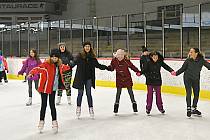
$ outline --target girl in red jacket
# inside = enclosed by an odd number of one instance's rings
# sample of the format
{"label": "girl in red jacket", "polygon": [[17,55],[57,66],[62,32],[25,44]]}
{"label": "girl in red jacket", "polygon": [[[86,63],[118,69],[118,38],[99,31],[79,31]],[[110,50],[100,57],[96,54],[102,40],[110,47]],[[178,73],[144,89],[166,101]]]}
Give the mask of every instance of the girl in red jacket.
{"label": "girl in red jacket", "polygon": [[52,127],[56,134],[57,131],[58,133],[58,126],[56,113],[55,102],[55,94],[58,89],[64,88],[63,83],[63,79],[62,75],[71,70],[69,66],[61,64],[60,53],[58,49],[53,49],[52,51],[51,49],[50,59],[47,60],[43,63],[37,67],[33,68],[30,72],[28,76],[31,77],[34,75],[39,73],[40,75],[40,79],[38,91],[41,93],[41,102],[40,119],[38,127],[40,131],[41,132],[42,132],[44,125],[45,114],[47,105],[47,98],[49,94],[49,102],[51,110],[52,122]]}
{"label": "girl in red jacket", "polygon": [[137,107],[137,105],[134,96],[132,88],[133,84],[131,76],[131,74],[128,68],[131,68],[135,73],[136,71],[136,75],[139,76],[141,75],[141,73],[131,62],[126,55],[125,51],[121,49],[118,49],[115,55],[114,54],[115,58],[112,59],[110,66],[108,66],[108,68],[111,72],[112,71],[116,70],[116,83],[117,91],[116,98],[114,106],[114,113],[118,113],[119,104],[122,88],[127,88],[132,103],[133,109],[134,112],[138,112]]}

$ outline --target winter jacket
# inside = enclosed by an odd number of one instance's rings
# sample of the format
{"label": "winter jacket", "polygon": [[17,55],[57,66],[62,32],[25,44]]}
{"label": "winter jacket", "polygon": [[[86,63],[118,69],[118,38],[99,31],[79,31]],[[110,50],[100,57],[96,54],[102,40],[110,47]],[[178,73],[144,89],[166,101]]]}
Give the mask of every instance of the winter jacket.
{"label": "winter jacket", "polygon": [[142,72],[144,69],[144,67],[148,61],[150,61],[149,55],[142,55],[140,58],[140,67]]}
{"label": "winter jacket", "polygon": [[71,66],[73,62],[73,57],[71,53],[66,51],[65,52],[61,52],[60,54],[60,58],[61,58],[63,64]]}
{"label": "winter jacket", "polygon": [[133,82],[131,76],[131,74],[128,68],[131,68],[134,72],[138,73],[137,72],[141,73],[138,69],[138,68],[133,65],[130,60],[124,59],[120,61],[116,58],[113,58],[111,62],[110,66],[108,66],[108,69],[112,71],[115,70],[116,70],[116,87],[120,88],[124,88],[131,87],[133,86]]}
{"label": "winter jacket", "polygon": [[170,67],[163,61],[157,60],[159,61],[155,62],[151,59],[149,59],[151,60],[146,63],[145,64],[144,69],[142,73],[146,76],[146,85],[161,86],[162,84],[161,72],[159,71],[161,71],[161,67],[162,67],[166,70],[170,72],[171,72],[174,70]]}
{"label": "winter jacket", "polygon": [[[46,60],[45,62],[41,64],[37,67],[34,68],[28,73],[33,75],[38,74],[40,74],[40,78],[38,90],[40,93],[44,93],[51,94],[53,90],[54,81],[56,70],[56,65],[52,63],[50,63],[50,60]],[[70,71],[72,69],[68,66],[63,64],[61,64],[61,59],[58,65],[59,65],[59,80],[58,87],[59,89],[63,89],[64,87],[63,85],[64,81],[62,75],[66,72]]]}
{"label": "winter jacket", "polygon": [[0,56],[0,71],[4,71],[7,70],[8,72],[8,65],[6,59],[2,56]]}
{"label": "winter jacket", "polygon": [[202,57],[198,57],[194,60],[191,58],[187,58],[180,69],[176,72],[176,74],[177,76],[184,72],[184,78],[190,78],[194,80],[199,80],[200,78],[200,72],[203,66],[205,66],[209,71],[210,69],[210,63],[209,63]]}
{"label": "winter jacket", "polygon": [[[96,58],[90,57],[82,58],[82,57],[81,53],[79,53],[76,58],[76,60],[74,60],[74,65],[77,65],[77,67],[75,76],[73,84],[73,88],[79,89],[83,89],[84,85],[84,82],[89,79],[86,78],[89,77],[91,79],[92,83],[92,87],[95,88],[95,68],[99,68],[99,69],[103,70],[107,69],[107,66],[99,64]],[[86,70],[90,69],[89,70],[89,71]]]}
{"label": "winter jacket", "polygon": [[[29,72],[34,68],[41,64],[41,61],[39,60],[34,59],[36,58],[28,57],[24,62],[22,68],[21,69],[18,73],[19,75],[23,75],[23,73],[26,73],[27,76]],[[28,80],[38,80],[39,79],[39,75],[37,74],[36,76],[35,74],[33,78],[28,78]]]}
{"label": "winter jacket", "polygon": [[0,56],[0,72],[3,71],[4,71],[3,56]]}

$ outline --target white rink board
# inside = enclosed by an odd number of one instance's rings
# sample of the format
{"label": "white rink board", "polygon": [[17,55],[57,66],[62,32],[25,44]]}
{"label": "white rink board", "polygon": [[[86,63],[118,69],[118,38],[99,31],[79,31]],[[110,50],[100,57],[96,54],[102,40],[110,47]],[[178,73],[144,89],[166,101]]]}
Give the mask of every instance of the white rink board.
{"label": "white rink board", "polygon": [[[162,76],[163,85],[170,86],[182,87],[184,86],[183,79],[183,74],[182,74],[177,77],[171,76],[170,73],[162,68],[161,70]],[[12,74],[17,74],[17,73],[21,68],[23,59],[24,60],[26,59],[18,58],[8,58],[7,60],[9,68],[9,73]],[[204,90],[210,90],[210,72],[207,68],[203,67],[201,73],[201,89]],[[98,69],[96,69],[96,80],[113,81],[115,81],[115,72],[102,71]],[[177,70],[181,67],[184,61],[177,60],[179,61],[173,60],[165,60],[166,63],[172,68],[176,71]],[[145,78],[144,76],[138,77],[134,74],[136,73],[131,70],[130,69],[132,76],[134,84],[135,83],[140,83],[144,84],[145,82]],[[101,61],[99,58],[99,63],[103,64],[108,65],[110,64],[111,60],[106,60],[102,59]],[[131,60],[134,65],[139,68],[140,67],[139,60]],[[75,73],[76,67],[73,70],[73,78]]]}

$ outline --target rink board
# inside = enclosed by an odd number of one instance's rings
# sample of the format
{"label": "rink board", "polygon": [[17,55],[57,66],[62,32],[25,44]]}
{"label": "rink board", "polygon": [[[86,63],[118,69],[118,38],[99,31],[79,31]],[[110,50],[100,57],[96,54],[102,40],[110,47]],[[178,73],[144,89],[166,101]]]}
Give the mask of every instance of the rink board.
{"label": "rink board", "polygon": [[[180,75],[176,77],[175,76],[171,76],[170,73],[162,68],[161,71],[163,84],[162,88],[162,92],[167,93],[179,95],[185,95],[184,83],[183,82],[183,74]],[[104,71],[97,69],[96,70],[96,84],[97,86],[110,87],[115,87],[115,81],[116,75],[115,71],[113,72]],[[201,73],[201,85],[201,90],[200,97],[204,99],[209,99],[210,101],[210,72],[207,68],[203,67]],[[11,79],[18,79],[22,80],[25,78],[22,76],[17,77],[17,72],[21,69],[22,65],[22,61],[26,59],[18,58],[8,58],[7,61],[8,61],[9,71],[8,78]],[[130,70],[134,84],[133,88],[137,90],[146,90],[145,80],[145,76],[138,77],[134,74],[136,73],[131,70]],[[171,59],[169,60],[165,60],[166,63],[176,71],[177,70],[181,67],[184,61],[182,60],[175,59]],[[111,61],[110,57],[105,59],[98,59],[101,64],[109,65]],[[133,59],[131,60],[134,65],[139,68],[140,67],[139,60],[140,59]],[[73,69],[73,75],[74,77],[76,67],[74,68]]]}

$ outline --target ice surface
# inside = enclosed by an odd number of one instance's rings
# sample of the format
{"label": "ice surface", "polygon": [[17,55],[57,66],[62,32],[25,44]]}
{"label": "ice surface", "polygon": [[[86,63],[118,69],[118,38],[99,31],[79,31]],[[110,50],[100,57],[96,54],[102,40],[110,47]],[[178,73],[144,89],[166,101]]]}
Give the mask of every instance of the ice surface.
{"label": "ice surface", "polygon": [[72,101],[73,103],[70,107],[67,103],[65,92],[63,94],[61,105],[57,106],[57,114],[59,126],[59,133],[54,135],[51,126],[51,118],[49,104],[46,113],[45,127],[42,134],[39,133],[37,127],[39,119],[40,103],[40,95],[34,91],[33,96],[33,102],[32,106],[24,106],[28,99],[27,84],[20,81],[10,80],[8,84],[0,85],[0,140],[209,140],[210,138],[209,131],[210,133],[210,101],[199,101],[198,108],[203,113],[203,117],[193,117],[189,120],[186,116],[186,112],[185,97],[167,94],[163,94],[164,107],[166,111],[166,115],[161,115],[157,109],[154,99],[151,116],[147,116],[145,112],[146,95],[144,91],[134,91],[139,110],[138,115],[134,115],[132,111],[132,106],[126,89],[122,91],[119,112],[119,116],[114,116],[113,111],[113,106],[115,98],[116,89],[110,88],[97,87],[91,91],[93,91],[93,95],[95,116],[94,120],[90,119],[88,111],[86,95],[84,93],[82,108],[81,120],[76,119],[75,111],[76,109],[76,104],[77,90],[73,89],[72,92]]}

